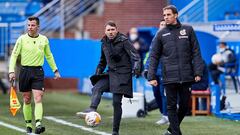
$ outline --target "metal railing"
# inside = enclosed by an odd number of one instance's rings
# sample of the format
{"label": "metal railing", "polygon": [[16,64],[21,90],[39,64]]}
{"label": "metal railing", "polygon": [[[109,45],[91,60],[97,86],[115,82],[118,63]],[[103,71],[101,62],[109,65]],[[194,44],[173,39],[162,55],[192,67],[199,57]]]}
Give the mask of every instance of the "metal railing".
{"label": "metal railing", "polygon": [[[59,37],[64,38],[64,30],[78,21],[80,17],[82,17],[87,14],[91,11],[99,6],[103,0],[54,0],[48,4],[35,14],[33,15],[39,17],[41,21],[40,25],[41,33],[47,36],[51,37],[53,33],[59,31]],[[26,24],[24,23],[20,23],[24,26]],[[14,24],[18,26],[18,23]]]}
{"label": "metal railing", "polygon": [[186,7],[179,11],[179,20],[183,22],[202,22],[203,20],[203,11],[204,13],[203,9],[204,1],[202,0],[195,0],[191,2],[186,6]]}
{"label": "metal railing", "polygon": [[[54,37],[59,37],[64,38],[64,33],[65,29],[71,26],[76,23],[79,19],[85,15],[89,14],[92,10],[96,9],[99,5],[103,3],[103,0],[53,0],[53,1],[49,3],[34,15],[40,18],[40,33],[45,35],[51,38],[54,33]],[[10,46],[14,44],[19,36],[23,33],[25,32],[26,22],[24,21],[25,22],[13,23],[0,23],[0,35],[1,39],[0,44],[0,57],[6,57],[8,51]],[[58,35],[55,34],[57,33]]]}
{"label": "metal railing", "polygon": [[[189,3],[186,7],[179,11],[179,18],[182,22],[186,22],[190,23],[194,22],[203,22],[216,21],[225,20],[225,13],[228,11],[233,10],[230,8],[240,2],[240,0],[230,0],[232,1],[226,0],[222,0],[221,2],[217,0],[193,0],[193,1]],[[234,10],[240,10],[238,9],[240,8],[236,9]]]}

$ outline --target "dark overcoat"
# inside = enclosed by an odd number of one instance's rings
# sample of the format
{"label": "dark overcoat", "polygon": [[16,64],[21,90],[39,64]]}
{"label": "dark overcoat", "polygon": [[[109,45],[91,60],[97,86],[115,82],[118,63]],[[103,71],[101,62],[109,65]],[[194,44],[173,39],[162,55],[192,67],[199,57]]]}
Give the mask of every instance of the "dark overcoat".
{"label": "dark overcoat", "polygon": [[101,71],[102,73],[105,69],[107,65],[108,67],[109,80],[110,88],[110,92],[115,93],[123,94],[126,97],[131,98],[133,97],[132,82],[132,72],[133,68],[138,68],[140,71],[141,65],[141,60],[139,55],[136,50],[128,39],[124,34],[118,33],[114,40],[110,40],[105,36],[101,39],[102,44],[101,49],[101,55],[99,63],[97,67],[97,71]]}

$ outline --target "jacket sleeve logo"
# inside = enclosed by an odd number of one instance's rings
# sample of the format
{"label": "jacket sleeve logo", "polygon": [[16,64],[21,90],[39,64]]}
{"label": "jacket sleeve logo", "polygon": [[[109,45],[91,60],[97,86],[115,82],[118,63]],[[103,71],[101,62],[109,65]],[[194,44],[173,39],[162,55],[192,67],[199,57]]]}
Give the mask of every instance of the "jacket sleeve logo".
{"label": "jacket sleeve logo", "polygon": [[163,36],[161,37],[164,37],[172,34],[169,32],[161,35]]}

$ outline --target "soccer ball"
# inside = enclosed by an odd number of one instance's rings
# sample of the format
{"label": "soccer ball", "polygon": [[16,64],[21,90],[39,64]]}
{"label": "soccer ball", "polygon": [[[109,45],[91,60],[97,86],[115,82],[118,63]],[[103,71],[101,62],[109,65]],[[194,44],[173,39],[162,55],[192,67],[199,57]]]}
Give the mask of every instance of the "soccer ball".
{"label": "soccer ball", "polygon": [[101,117],[99,113],[95,112],[90,112],[88,113],[87,113],[85,117],[85,121],[88,126],[95,127],[99,125],[101,121]]}
{"label": "soccer ball", "polygon": [[211,59],[211,60],[213,64],[222,63],[223,61],[221,54],[217,54],[219,53],[215,54],[214,54]]}

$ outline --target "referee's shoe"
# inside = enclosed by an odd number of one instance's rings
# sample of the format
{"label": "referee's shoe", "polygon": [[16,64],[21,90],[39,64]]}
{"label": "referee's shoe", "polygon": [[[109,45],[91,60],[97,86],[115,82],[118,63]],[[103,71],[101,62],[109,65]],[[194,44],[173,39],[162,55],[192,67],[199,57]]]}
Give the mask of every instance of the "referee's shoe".
{"label": "referee's shoe", "polygon": [[35,130],[35,134],[40,134],[44,132],[45,131],[45,127],[41,125],[40,125],[38,126],[37,126]]}
{"label": "referee's shoe", "polygon": [[33,134],[32,133],[32,128],[28,126],[26,129],[26,133],[29,135]]}

